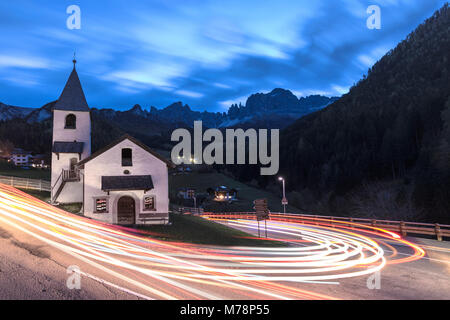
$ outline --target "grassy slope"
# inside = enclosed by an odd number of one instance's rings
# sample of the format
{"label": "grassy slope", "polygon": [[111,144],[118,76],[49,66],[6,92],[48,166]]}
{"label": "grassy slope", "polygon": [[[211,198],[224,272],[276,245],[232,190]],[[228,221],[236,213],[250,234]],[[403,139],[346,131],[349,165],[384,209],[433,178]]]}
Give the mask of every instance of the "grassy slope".
{"label": "grassy slope", "polygon": [[[137,228],[145,230],[149,232],[151,237],[162,239],[168,241],[176,241],[211,245],[254,246],[285,246],[285,243],[267,240],[247,239],[252,236],[246,233],[199,217],[174,214],[170,215],[171,226],[162,226],[158,225],[152,226],[138,226]],[[31,195],[44,201],[49,201],[51,193],[32,190],[20,189]],[[69,212],[77,214],[80,210],[82,204],[68,204],[58,206],[59,208]]]}
{"label": "grassy slope", "polygon": [[253,236],[239,230],[234,229],[218,223],[195,216],[182,215],[176,214],[170,214],[170,220],[173,225],[167,226],[160,225],[146,226],[139,225],[138,228],[148,231],[152,237],[168,241],[175,241],[202,244],[230,246],[268,246],[272,247],[281,246],[286,246],[286,243],[268,240],[261,240],[252,238]]}
{"label": "grassy slope", "polygon": [[32,169],[26,170],[18,168],[17,169],[7,170],[0,169],[0,175],[9,176],[13,176],[22,178],[37,179],[50,181],[50,170]]}
{"label": "grassy slope", "polygon": [[[171,176],[169,178],[169,184],[171,192],[176,192],[179,188],[188,187],[196,188],[197,193],[206,193],[206,189],[210,187],[214,188],[220,185],[224,185],[238,190],[238,201],[231,204],[211,202],[207,205],[205,205],[205,210],[218,211],[253,211],[253,200],[261,198],[268,198],[269,209],[274,212],[282,212],[281,199],[274,194],[270,192],[253,187],[237,181],[221,173],[200,173],[195,172],[188,174]],[[300,210],[294,207],[287,205],[287,212],[300,213]]]}
{"label": "grassy slope", "polygon": [[[50,201],[50,192],[34,190],[26,189],[19,188],[20,190],[37,198],[43,201],[48,202]],[[81,203],[70,203],[68,204],[61,204],[57,206],[59,208],[68,212],[76,214],[80,214],[79,213],[81,209],[82,205]]]}
{"label": "grassy slope", "polygon": [[34,190],[18,188],[20,190],[24,192],[33,196],[34,197],[46,202],[50,201],[50,192]]}
{"label": "grassy slope", "polygon": [[4,161],[0,161],[0,175],[9,176],[13,176],[22,178],[39,179],[50,181],[50,177],[51,173],[49,169],[41,169],[31,168],[27,170],[13,165]]}
{"label": "grassy slope", "polygon": [[80,215],[80,212],[82,207],[82,203],[70,203],[66,204],[62,204],[58,205],[58,209],[59,208],[68,212]]}

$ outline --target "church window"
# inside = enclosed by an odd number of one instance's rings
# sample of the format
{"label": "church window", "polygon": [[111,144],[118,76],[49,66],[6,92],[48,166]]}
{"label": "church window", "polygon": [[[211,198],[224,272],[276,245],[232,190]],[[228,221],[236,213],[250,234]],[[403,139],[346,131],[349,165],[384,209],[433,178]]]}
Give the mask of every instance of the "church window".
{"label": "church window", "polygon": [[65,129],[76,129],[76,116],[74,114],[70,114],[66,116],[65,121]]}
{"label": "church window", "polygon": [[122,148],[122,166],[132,166],[132,149],[128,148],[124,148],[123,150]]}

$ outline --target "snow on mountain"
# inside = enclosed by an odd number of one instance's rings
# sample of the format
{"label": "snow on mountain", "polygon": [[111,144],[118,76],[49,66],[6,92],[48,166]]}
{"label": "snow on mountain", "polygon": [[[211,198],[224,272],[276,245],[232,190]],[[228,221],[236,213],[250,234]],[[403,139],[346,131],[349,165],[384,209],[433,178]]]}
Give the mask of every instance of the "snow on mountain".
{"label": "snow on mountain", "polygon": [[0,121],[3,120],[9,120],[17,118],[23,118],[36,109],[30,108],[20,107],[8,105],[4,104],[0,102]]}
{"label": "snow on mountain", "polygon": [[[299,118],[305,115],[323,108],[339,98],[316,95],[298,98],[289,90],[277,88],[268,93],[258,93],[250,95],[245,105],[232,104],[226,113],[204,111],[202,112],[192,110],[188,105],[181,102],[176,102],[162,109],[152,107],[148,110],[144,109],[138,104],[125,111],[119,111],[112,109],[101,109],[91,108],[92,112],[103,119],[108,119],[119,124],[127,122],[137,123],[146,122],[159,123],[163,126],[181,126],[192,127],[195,120],[202,120],[204,127],[233,127],[241,125],[248,127],[256,125],[274,128],[283,128]],[[56,101],[53,101],[39,108],[26,108],[10,106],[0,103],[0,120],[10,120],[16,118],[23,118],[29,123],[42,122],[52,117],[52,109]]]}

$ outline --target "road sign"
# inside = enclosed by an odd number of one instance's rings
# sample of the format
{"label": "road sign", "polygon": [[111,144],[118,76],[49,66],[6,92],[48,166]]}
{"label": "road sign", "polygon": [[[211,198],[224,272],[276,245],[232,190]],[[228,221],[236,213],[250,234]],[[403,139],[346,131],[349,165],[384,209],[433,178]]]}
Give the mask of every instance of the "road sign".
{"label": "road sign", "polygon": [[288,205],[288,201],[287,198],[283,197],[285,198],[282,198],[282,203],[281,201],[282,205]]}
{"label": "road sign", "polygon": [[[260,236],[259,221],[265,220],[269,219],[269,212],[267,199],[257,199],[253,201],[254,207],[253,207],[256,212],[256,219],[258,222],[258,237]],[[265,222],[265,233],[267,239],[267,226]]]}
{"label": "road sign", "polygon": [[256,217],[258,222],[259,221],[269,219],[269,211],[268,206],[267,199],[257,199],[253,201],[254,205],[254,207],[253,207],[256,212]]}
{"label": "road sign", "polygon": [[256,205],[257,204],[262,204],[267,205],[267,199],[257,199],[252,202]]}

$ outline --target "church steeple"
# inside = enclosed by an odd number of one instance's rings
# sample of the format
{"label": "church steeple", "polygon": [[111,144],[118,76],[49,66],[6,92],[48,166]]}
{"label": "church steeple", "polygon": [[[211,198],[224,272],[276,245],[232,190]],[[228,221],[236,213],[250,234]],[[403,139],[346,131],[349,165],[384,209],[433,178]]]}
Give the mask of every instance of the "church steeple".
{"label": "church steeple", "polygon": [[90,111],[78,76],[75,66],[76,63],[75,54],[74,55],[73,62],[74,66],[72,71],[62,92],[59,98],[54,107],[54,110],[79,111]]}
{"label": "church steeple", "polygon": [[51,182],[51,196],[52,202],[68,203],[83,202],[83,192],[77,192],[73,190],[82,190],[82,183],[80,184],[79,176],[74,176],[79,180],[70,181],[70,187],[66,189],[63,174],[63,172],[74,172],[76,162],[88,157],[91,153],[91,118],[88,105],[75,67],[76,60],[74,55],[73,62],[74,66],[62,92],[53,109],[53,124],[52,128],[53,134],[52,140],[53,144],[52,149]]}

